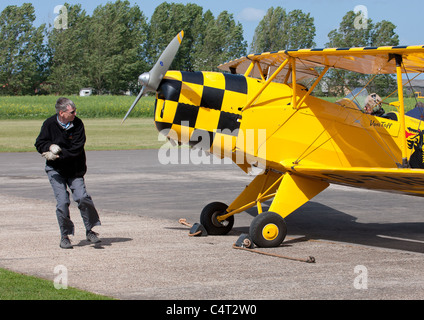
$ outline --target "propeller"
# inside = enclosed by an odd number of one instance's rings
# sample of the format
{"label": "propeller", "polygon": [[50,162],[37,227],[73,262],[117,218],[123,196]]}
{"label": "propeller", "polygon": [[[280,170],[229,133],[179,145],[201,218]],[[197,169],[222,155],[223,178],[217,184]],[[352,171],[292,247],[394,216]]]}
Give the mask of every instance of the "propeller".
{"label": "propeller", "polygon": [[138,80],[142,87],[141,91],[132,105],[125,116],[121,124],[124,122],[141,98],[145,92],[156,91],[174,59],[177,52],[183,39],[184,35],[184,31],[181,31],[168,45],[161,55],[159,59],[154,66],[149,72],[146,72],[139,76]]}

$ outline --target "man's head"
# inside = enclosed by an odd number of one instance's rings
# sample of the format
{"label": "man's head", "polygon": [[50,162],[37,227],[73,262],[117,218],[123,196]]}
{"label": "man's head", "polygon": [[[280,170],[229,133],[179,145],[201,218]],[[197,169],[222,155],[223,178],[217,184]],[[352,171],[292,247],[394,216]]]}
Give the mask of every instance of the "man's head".
{"label": "man's head", "polygon": [[76,113],[76,108],[74,102],[67,98],[59,98],[56,103],[56,112],[62,122],[65,123],[71,122],[75,119]]}
{"label": "man's head", "polygon": [[375,115],[373,114],[378,114],[381,109],[382,109],[381,105],[382,101],[381,97],[375,93],[373,93],[367,97],[365,101],[365,112],[368,114]]}

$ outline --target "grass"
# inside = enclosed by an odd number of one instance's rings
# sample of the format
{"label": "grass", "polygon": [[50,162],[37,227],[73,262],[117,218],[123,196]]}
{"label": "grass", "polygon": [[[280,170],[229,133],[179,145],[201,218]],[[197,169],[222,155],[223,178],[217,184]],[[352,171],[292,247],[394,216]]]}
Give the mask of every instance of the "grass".
{"label": "grass", "polygon": [[[79,117],[84,120],[87,136],[86,150],[118,150],[157,148],[164,144],[158,141],[158,133],[155,128],[153,119],[155,97],[143,97],[133,110],[130,116],[122,126],[121,121],[134,101],[135,97],[123,96],[94,96],[84,97],[74,96],[70,97],[76,104]],[[0,152],[26,152],[35,151],[34,142],[39,133],[42,124],[45,119],[55,113],[54,106],[58,97],[54,96],[1,96],[0,101]]]}
{"label": "grass", "polygon": [[159,140],[159,133],[156,128],[153,119],[128,119],[121,126],[121,119],[90,119],[84,120],[87,138],[86,150],[117,150],[140,149],[147,149],[158,148],[164,144],[164,142]]}
{"label": "grass", "polygon": [[[34,120],[36,119],[43,120],[55,112],[54,106],[58,97],[54,96],[0,96],[0,119],[8,120],[13,119],[17,120],[22,119]],[[101,118],[118,118],[122,119],[134,101],[135,97],[131,96],[92,96],[86,97],[72,96],[71,98],[77,106],[78,116],[84,119]],[[129,118],[153,118],[154,113],[155,97],[150,96],[142,98],[132,112]],[[405,98],[405,106],[406,112],[415,106],[416,102],[415,98]],[[340,98],[331,97],[322,99],[333,102],[337,101]],[[383,108],[393,112],[396,108],[385,105]],[[390,98],[385,101],[389,103],[396,100],[396,98]]]}
{"label": "grass", "polygon": [[[158,140],[159,134],[155,127],[153,119],[145,118],[129,118],[121,125],[121,119],[83,119],[85,126],[87,138],[86,150],[128,150],[137,149],[158,148],[165,143]],[[32,152],[36,151],[34,146],[35,140],[39,133],[44,120],[0,120],[0,152]]]}
{"label": "grass", "polygon": [[[55,104],[58,96],[0,96],[0,119],[45,119],[55,112]],[[81,118],[123,118],[135,99],[135,96],[91,96],[87,97],[71,96],[70,98],[75,104],[77,108],[78,114]],[[130,117],[137,118],[153,118],[155,97],[149,96],[141,99],[131,113]]]}
{"label": "grass", "polygon": [[54,286],[53,281],[42,279],[13,272],[0,268],[0,300],[113,300],[113,298],[107,297],[69,287],[66,289],[56,289]]}
{"label": "grass", "polygon": [[[154,98],[150,97],[143,98],[134,110],[135,115],[127,119],[122,126],[120,121],[133,101],[134,97],[118,96],[93,96],[89,97],[73,97],[78,109],[78,116],[82,118],[85,124],[87,136],[86,150],[122,150],[158,148],[164,144],[158,140],[158,134],[149,112],[153,113]],[[0,102],[0,152],[28,152],[35,151],[34,143],[43,122],[46,118],[54,113],[54,106],[57,96],[41,96],[39,97],[1,97]],[[414,98],[406,98],[405,103],[407,111],[413,108],[416,102]],[[45,107],[45,111],[30,115],[29,110],[35,111]],[[388,112],[397,108],[385,105],[384,109]],[[12,115],[11,119],[6,117],[5,109]],[[326,100],[334,102],[338,98],[326,98]],[[392,102],[396,99],[391,99],[386,102]],[[20,118],[18,112],[22,112]]]}

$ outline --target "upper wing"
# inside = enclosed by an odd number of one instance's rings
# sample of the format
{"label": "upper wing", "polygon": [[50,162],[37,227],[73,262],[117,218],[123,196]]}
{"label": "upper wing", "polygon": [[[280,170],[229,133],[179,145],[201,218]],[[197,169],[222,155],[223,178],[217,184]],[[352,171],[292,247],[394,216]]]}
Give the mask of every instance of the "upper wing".
{"label": "upper wing", "polygon": [[[261,65],[262,71],[270,67],[272,72],[289,57],[297,58],[297,79],[300,80],[307,77],[314,77],[318,75],[314,68],[326,66],[366,74],[391,74],[396,73],[396,63],[393,55],[402,55],[404,66],[403,72],[416,73],[424,72],[424,46],[420,46],[374,47],[348,48],[304,49],[296,50],[290,50],[275,52],[268,52],[260,54],[253,54],[223,64],[217,67],[225,71],[236,71],[236,73],[245,73],[252,61],[256,61]],[[256,77],[260,74],[255,67],[251,76]],[[276,78],[284,78],[286,73],[282,73]]]}
{"label": "upper wing", "polygon": [[419,169],[373,168],[354,167],[352,168],[335,168],[313,167],[295,166],[288,170],[293,174],[297,174],[311,178],[319,179],[331,183],[355,187],[413,195],[424,197],[424,170]]}
{"label": "upper wing", "polygon": [[[253,61],[257,62],[264,73],[271,74],[289,57],[284,50],[279,52],[257,54],[253,54],[219,65],[218,68],[224,71],[240,74],[244,74],[247,70],[252,62]],[[313,78],[318,77],[318,73],[314,68],[320,65],[308,63],[310,64],[304,66],[300,65],[297,66],[296,75],[298,81],[308,78]],[[279,82],[284,82],[286,75],[290,72],[289,68],[281,71],[274,81]],[[260,71],[256,65],[250,73],[250,77],[261,78]]]}
{"label": "upper wing", "polygon": [[285,51],[287,54],[300,60],[306,64],[318,64],[322,66],[326,66],[366,74],[391,74],[396,73],[396,62],[393,55],[402,55],[404,67],[403,72],[414,73],[419,73],[424,72],[424,46],[409,46],[389,47],[384,47],[343,48],[315,49],[306,49]]}

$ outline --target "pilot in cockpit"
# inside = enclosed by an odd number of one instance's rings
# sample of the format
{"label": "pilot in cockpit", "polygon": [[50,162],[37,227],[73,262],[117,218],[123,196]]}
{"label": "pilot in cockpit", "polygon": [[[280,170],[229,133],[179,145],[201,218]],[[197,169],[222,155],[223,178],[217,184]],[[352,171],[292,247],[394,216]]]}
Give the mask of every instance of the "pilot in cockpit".
{"label": "pilot in cockpit", "polygon": [[380,96],[375,93],[371,93],[373,94],[368,95],[366,99],[365,100],[365,105],[364,109],[365,113],[375,116],[382,117],[385,113],[384,109],[382,107],[382,100]]}

